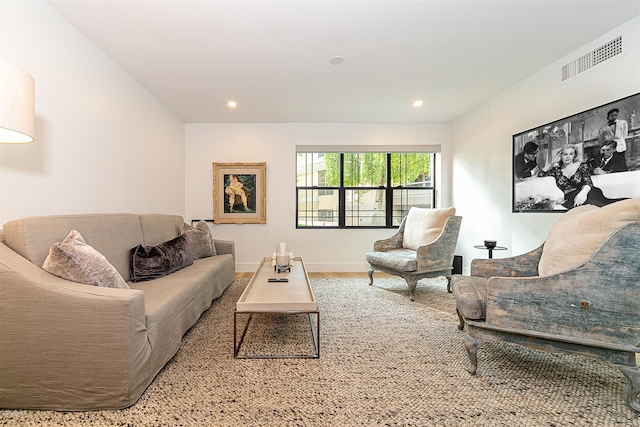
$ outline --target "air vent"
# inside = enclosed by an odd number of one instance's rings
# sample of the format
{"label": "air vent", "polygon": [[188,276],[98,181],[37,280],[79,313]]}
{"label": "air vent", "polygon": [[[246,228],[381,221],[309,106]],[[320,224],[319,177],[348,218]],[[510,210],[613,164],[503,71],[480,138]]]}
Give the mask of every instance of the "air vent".
{"label": "air vent", "polygon": [[609,60],[623,53],[623,48],[622,35],[605,44],[562,67],[562,80],[563,82],[577,75]]}

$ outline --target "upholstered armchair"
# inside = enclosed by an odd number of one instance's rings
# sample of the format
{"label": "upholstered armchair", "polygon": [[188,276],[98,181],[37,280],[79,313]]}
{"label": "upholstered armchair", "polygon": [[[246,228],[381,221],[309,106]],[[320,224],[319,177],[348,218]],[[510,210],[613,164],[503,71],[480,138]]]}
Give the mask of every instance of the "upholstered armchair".
{"label": "upholstered armchair", "polygon": [[476,259],[471,262],[471,276],[454,275],[451,281],[461,328],[466,330],[466,350],[470,361],[469,372],[475,374],[478,367],[477,352],[482,343],[489,341],[505,341],[544,351],[573,353],[594,357],[617,366],[627,378],[626,402],[633,410],[640,411],[640,404],[637,399],[640,392],[640,371],[635,361],[640,348],[640,198],[634,198],[599,207],[587,205],[574,208],[564,214],[552,227],[543,245],[525,254],[503,259]]}
{"label": "upholstered armchair", "polygon": [[[395,234],[387,239],[379,240],[374,243],[374,251],[366,254],[366,258],[370,265],[368,272],[370,285],[373,285],[373,274],[375,270],[402,277],[406,281],[409,288],[409,297],[413,302],[418,280],[425,278],[444,276],[450,281],[454,256],[462,218],[455,215],[455,208],[433,209],[425,209],[412,207]],[[446,287],[450,292],[450,284]]]}

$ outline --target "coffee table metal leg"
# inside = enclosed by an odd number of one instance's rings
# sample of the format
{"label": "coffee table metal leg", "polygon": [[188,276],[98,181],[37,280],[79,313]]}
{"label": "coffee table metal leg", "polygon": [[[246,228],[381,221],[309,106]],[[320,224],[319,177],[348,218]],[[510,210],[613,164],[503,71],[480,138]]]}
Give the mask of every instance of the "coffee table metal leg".
{"label": "coffee table metal leg", "polygon": [[[310,356],[306,355],[266,355],[244,356],[239,356],[240,350],[249,327],[255,313],[241,313],[250,315],[238,342],[237,333],[237,319],[238,313],[234,311],[234,358],[249,358],[253,359],[264,358],[320,358],[320,313],[319,312],[306,312],[309,321],[311,338],[314,345],[315,354]],[[311,317],[312,313],[316,315],[316,320],[315,335],[313,324]],[[297,314],[295,313],[266,313],[269,314]]]}
{"label": "coffee table metal leg", "polygon": [[[253,313],[249,314],[249,317],[246,324],[238,343],[237,338],[237,317],[238,313],[234,311],[234,357],[238,356],[241,346],[243,342],[251,321],[253,317]],[[237,347],[236,345],[237,342]]]}
{"label": "coffee table metal leg", "polygon": [[[320,316],[319,312],[308,313],[308,317],[312,338],[314,345],[316,354],[315,354],[314,358],[320,358]],[[313,325],[311,317],[312,313],[316,315],[316,333],[314,336],[313,329]]]}

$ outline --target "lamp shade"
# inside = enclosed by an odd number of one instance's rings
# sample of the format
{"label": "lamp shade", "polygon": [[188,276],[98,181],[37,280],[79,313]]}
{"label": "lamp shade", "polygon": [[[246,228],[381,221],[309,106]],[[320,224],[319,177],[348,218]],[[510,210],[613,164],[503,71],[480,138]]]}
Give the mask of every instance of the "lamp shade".
{"label": "lamp shade", "polygon": [[0,58],[0,143],[33,143],[35,131],[35,83],[33,77],[12,63]]}

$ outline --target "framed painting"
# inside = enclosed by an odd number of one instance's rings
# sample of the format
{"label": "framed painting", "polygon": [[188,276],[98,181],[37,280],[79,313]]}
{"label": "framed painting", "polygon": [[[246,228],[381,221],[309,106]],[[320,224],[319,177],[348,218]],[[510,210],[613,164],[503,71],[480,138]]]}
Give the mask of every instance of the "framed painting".
{"label": "framed painting", "polygon": [[513,165],[512,169],[513,185],[512,212],[553,212],[566,211],[585,204],[603,206],[622,199],[640,197],[640,124],[636,118],[636,112],[640,112],[640,93],[632,95],[513,135]]}
{"label": "framed painting", "polygon": [[213,162],[213,217],[215,223],[252,224],[266,224],[266,163],[217,163]]}

